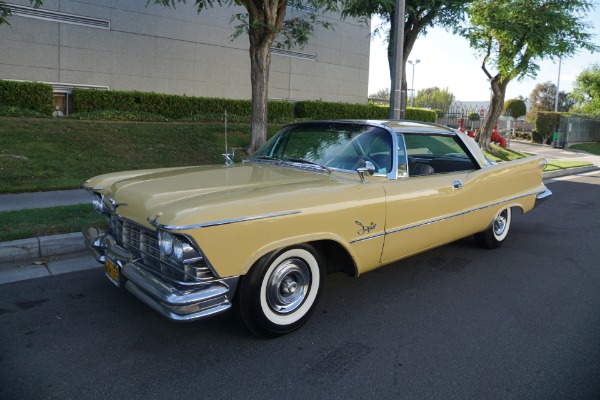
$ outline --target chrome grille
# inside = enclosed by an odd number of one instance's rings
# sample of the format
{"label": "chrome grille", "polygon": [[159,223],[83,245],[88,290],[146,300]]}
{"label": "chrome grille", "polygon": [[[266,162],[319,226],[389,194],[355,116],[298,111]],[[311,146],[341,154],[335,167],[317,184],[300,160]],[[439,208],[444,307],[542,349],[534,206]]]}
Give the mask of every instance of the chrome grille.
{"label": "chrome grille", "polygon": [[143,265],[152,270],[158,272],[175,281],[183,283],[191,283],[213,279],[214,276],[203,257],[198,257],[196,262],[192,265],[186,264],[181,265],[173,262],[166,257],[161,255],[160,252],[157,232],[134,223],[126,219],[113,215],[110,218],[110,230],[118,244],[131,253],[137,261],[141,261]]}

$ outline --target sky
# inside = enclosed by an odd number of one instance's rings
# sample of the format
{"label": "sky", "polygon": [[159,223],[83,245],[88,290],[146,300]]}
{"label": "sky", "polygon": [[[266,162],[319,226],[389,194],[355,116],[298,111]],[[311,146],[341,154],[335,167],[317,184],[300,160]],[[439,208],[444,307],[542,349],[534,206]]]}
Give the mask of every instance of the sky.
{"label": "sky", "polygon": [[[414,87],[416,91],[430,87],[448,88],[457,101],[470,101],[477,102],[490,101],[490,88],[486,76],[481,68],[482,59],[469,46],[467,40],[439,28],[433,28],[424,36],[419,36],[408,60],[421,60],[414,68]],[[370,54],[369,81],[369,94],[390,86],[389,70],[387,60],[387,46],[382,37],[372,36]],[[548,81],[557,84],[559,69],[558,60],[544,60],[539,63],[540,69],[535,79],[527,78],[522,81],[512,80],[507,87],[506,99],[516,98],[520,95],[528,99],[536,84]],[[561,65],[559,90],[570,92],[577,76],[586,68],[595,63],[600,64],[600,52],[580,51],[569,59],[563,59]],[[590,14],[588,21],[595,26],[592,31],[595,35],[592,41],[600,46],[600,6],[597,6],[595,11]],[[406,77],[410,96],[412,85],[413,67],[407,63]],[[372,28],[376,27],[379,22],[375,17],[372,21]]]}

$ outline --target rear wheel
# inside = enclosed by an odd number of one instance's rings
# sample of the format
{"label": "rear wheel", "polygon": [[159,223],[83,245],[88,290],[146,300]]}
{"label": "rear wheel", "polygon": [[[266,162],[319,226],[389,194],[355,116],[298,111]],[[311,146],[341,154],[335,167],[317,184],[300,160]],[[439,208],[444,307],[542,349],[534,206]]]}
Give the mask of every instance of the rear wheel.
{"label": "rear wheel", "polygon": [[240,284],[238,298],[238,308],[243,321],[251,331],[260,336],[275,337],[294,331],[303,325],[308,319],[314,310],[322,290],[324,279],[324,269],[320,254],[312,246],[305,244],[276,251],[260,259],[243,278]]}
{"label": "rear wheel", "polygon": [[485,248],[492,249],[500,247],[506,238],[511,224],[511,208],[507,208],[502,210],[497,214],[489,228],[482,232],[475,234],[475,238],[480,246]]}

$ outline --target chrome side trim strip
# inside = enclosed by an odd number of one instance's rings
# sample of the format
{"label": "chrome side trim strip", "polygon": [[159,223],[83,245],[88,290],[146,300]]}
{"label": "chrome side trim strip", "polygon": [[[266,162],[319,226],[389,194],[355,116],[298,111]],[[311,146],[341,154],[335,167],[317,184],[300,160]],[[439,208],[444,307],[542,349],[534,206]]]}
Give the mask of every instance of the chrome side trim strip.
{"label": "chrome side trim strip", "polygon": [[464,215],[498,205],[504,203],[530,196],[539,194],[541,192],[535,191],[524,194],[506,199],[468,210],[458,213],[439,218],[433,219],[407,226],[395,229],[390,231],[386,231],[386,234],[391,234],[396,233],[410,229],[431,224],[444,221],[452,218]]}
{"label": "chrome side trim strip", "polygon": [[211,227],[215,226],[226,225],[236,223],[265,219],[297,214],[301,213],[301,211],[297,210],[295,211],[291,211],[268,214],[259,215],[239,218],[227,220],[222,220],[202,223],[183,226],[165,225],[160,223],[154,219],[147,219],[149,223],[158,228],[173,231],[177,231]]}
{"label": "chrome side trim strip", "polygon": [[369,240],[384,236],[386,235],[386,232],[384,230],[383,232],[365,237],[357,238],[359,239],[354,239],[350,241],[350,244],[352,244]]}

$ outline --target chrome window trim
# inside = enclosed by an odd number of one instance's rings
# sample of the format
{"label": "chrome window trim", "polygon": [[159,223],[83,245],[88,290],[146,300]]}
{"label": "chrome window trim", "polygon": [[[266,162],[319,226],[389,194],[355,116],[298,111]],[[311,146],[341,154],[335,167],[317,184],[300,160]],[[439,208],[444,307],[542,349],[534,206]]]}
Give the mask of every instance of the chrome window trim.
{"label": "chrome window trim", "polygon": [[212,227],[256,220],[272,218],[297,214],[302,212],[298,210],[290,211],[275,213],[252,216],[238,218],[226,220],[220,220],[196,224],[187,225],[183,226],[169,225],[162,224],[154,219],[148,218],[148,222],[157,228],[172,231],[178,231]]}

